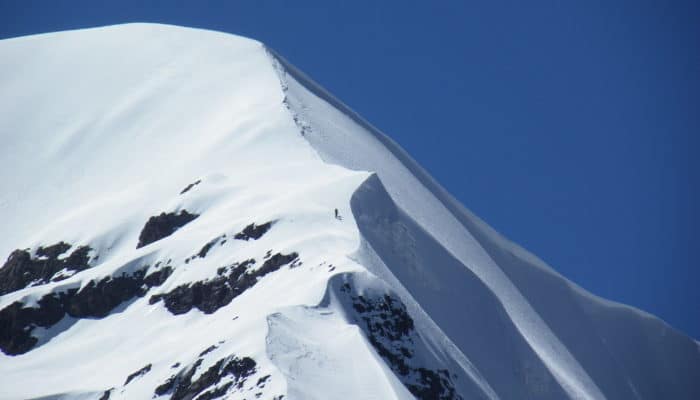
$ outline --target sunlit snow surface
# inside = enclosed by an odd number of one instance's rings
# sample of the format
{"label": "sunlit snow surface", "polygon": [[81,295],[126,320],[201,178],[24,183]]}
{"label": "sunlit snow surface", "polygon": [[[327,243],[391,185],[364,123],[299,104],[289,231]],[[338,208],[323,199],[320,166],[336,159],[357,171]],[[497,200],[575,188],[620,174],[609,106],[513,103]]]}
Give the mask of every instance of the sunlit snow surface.
{"label": "sunlit snow surface", "polygon": [[[256,366],[241,380],[219,368],[221,378],[193,395],[243,399],[377,399],[432,398],[417,389],[427,377],[446,376],[440,398],[559,399],[700,399],[700,353],[696,342],[647,313],[596,298],[573,285],[529,253],[502,238],[450,196],[399,147],[261,43],[231,35],[163,25],[133,24],[104,28],[47,34],[0,41],[0,183],[0,258],[25,248],[34,257],[38,249],[60,242],[91,247],[90,269],[63,274],[68,278],[13,291],[0,297],[0,311],[19,301],[24,307],[41,307],[42,296],[90,288],[90,283],[143,271],[147,276],[169,266],[173,272],[163,283],[120,303],[104,317],[79,318],[68,315],[49,327],[28,327],[38,340],[30,350],[15,356],[0,354],[0,399],[21,399],[42,397],[80,399],[142,399],[176,397],[176,389],[155,394],[170,379],[204,382],[210,368],[248,357]],[[174,315],[163,301],[148,301],[197,282],[213,282],[226,269],[252,259],[248,272],[261,274],[233,300],[208,314],[197,308]],[[140,232],[151,217],[183,210],[199,216],[169,236],[137,249]],[[273,254],[298,254],[297,259],[263,275],[265,261]],[[234,239],[249,224],[273,223],[259,239]],[[197,256],[206,244],[213,243],[203,257]],[[148,365],[147,371],[127,378]]]}

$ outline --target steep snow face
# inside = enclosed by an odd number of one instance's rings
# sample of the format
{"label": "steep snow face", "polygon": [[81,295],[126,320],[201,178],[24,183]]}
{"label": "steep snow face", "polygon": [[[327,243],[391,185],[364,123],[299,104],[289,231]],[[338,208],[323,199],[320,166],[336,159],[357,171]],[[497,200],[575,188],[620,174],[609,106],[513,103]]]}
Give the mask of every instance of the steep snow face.
{"label": "steep snow face", "polygon": [[0,257],[8,257],[0,269],[0,398],[134,399],[167,398],[363,399],[572,398],[700,398],[700,358],[697,343],[653,317],[633,309],[594,298],[561,277],[535,257],[504,240],[455,201],[394,143],[270,50],[255,41],[221,33],[152,24],[131,24],[0,40],[0,178],[5,188],[0,194]]}
{"label": "steep snow face", "polygon": [[646,313],[597,298],[566,280],[533,255],[503,238],[457,202],[396,144],[278,55],[271,52],[286,93],[285,101],[305,137],[327,162],[355,170],[373,171],[378,175],[367,181],[354,193],[351,204],[364,243],[356,257],[375,274],[394,284],[395,290],[414,301],[414,311],[434,321],[486,380],[481,382],[505,398],[606,398],[694,398],[700,395],[700,359],[696,342]]}

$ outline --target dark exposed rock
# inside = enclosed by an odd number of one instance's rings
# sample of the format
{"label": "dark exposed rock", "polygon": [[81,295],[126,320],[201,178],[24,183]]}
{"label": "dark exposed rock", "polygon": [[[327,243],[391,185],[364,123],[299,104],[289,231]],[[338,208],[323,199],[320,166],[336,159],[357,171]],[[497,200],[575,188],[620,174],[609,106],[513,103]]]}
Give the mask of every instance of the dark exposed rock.
{"label": "dark exposed rock", "polygon": [[418,368],[414,371],[418,373],[417,383],[406,383],[407,388],[419,399],[461,399],[462,397],[456,394],[447,370],[441,369],[436,371],[423,368]]}
{"label": "dark exposed rock", "polygon": [[35,326],[47,328],[55,324],[61,320],[65,314],[64,309],[67,294],[65,292],[57,295],[48,295],[41,298],[38,302],[38,307],[24,307],[24,304],[20,302],[15,302],[0,311],[0,348],[6,355],[15,355],[22,354],[32,349],[38,340],[35,337],[31,336],[31,332]]}
{"label": "dark exposed rock", "polygon": [[125,386],[129,384],[132,380],[136,378],[144,375],[150,371],[152,367],[152,364],[149,364],[128,376],[124,384]]}
{"label": "dark exposed rock", "polygon": [[257,387],[264,387],[266,383],[270,378],[271,377],[270,375],[266,375],[266,376],[261,377],[256,384]]}
{"label": "dark exposed rock", "polygon": [[64,242],[60,242],[53,245],[45,247],[39,247],[36,252],[37,256],[51,258],[49,259],[54,259],[65,252],[73,246]]}
{"label": "dark exposed rock", "polygon": [[111,389],[104,391],[102,395],[99,399],[100,400],[109,400],[111,393],[113,389],[112,387]]}
{"label": "dark exposed rock", "polygon": [[205,258],[211,249],[218,243],[222,246],[226,241],[226,234],[217,237],[213,239],[208,242],[200,249],[198,253],[189,257],[185,259],[185,263],[187,264],[191,261],[197,258]]}
{"label": "dark exposed rock", "polygon": [[164,395],[171,391],[175,383],[175,377],[170,377],[170,378],[160,385],[155,388],[154,391],[155,395],[160,396]]}
{"label": "dark exposed rock", "polygon": [[198,180],[194,182],[187,185],[180,193],[181,195],[187,192],[193,188],[195,186],[201,183],[201,180]]}
{"label": "dark exposed rock", "polygon": [[187,313],[194,307],[205,313],[210,314],[227,305],[236,297],[256,284],[259,279],[266,275],[279,269],[284,265],[291,263],[298,258],[298,254],[294,252],[286,255],[279,253],[275,254],[265,261],[261,267],[252,271],[248,271],[248,267],[256,262],[252,259],[226,267],[219,268],[217,272],[218,276],[205,281],[198,281],[191,284],[181,285],[167,293],[154,295],[148,301],[153,304],[163,299],[166,308],[173,314],[177,315]]}
{"label": "dark exposed rock", "polygon": [[[57,272],[65,269],[70,271],[79,272],[89,268],[89,253],[92,249],[87,246],[81,246],[76,249],[66,258],[62,259],[57,258],[70,249],[71,245],[64,242],[60,242],[46,247],[39,247],[36,252],[37,257],[33,258],[28,250],[16,250],[11,253],[4,265],[0,269],[0,296],[24,288],[31,284],[47,284]],[[54,281],[61,280],[61,277],[56,277]]]}
{"label": "dark exposed rock", "polygon": [[212,345],[210,346],[199,354],[199,357],[202,357],[207,354],[216,349],[217,347],[216,345]]}
{"label": "dark exposed rock", "polygon": [[98,281],[91,281],[80,290],[74,288],[56,293],[50,293],[43,296],[38,302],[37,307],[26,307],[22,302],[14,302],[0,311],[0,350],[9,355],[16,355],[25,353],[33,348],[38,340],[31,335],[34,328],[39,327],[47,328],[56,324],[66,315],[76,318],[102,318],[108,315],[111,311],[122,303],[137,296],[143,296],[150,287],[158,286],[164,282],[173,270],[169,267],[165,267],[145,277],[147,266],[129,275],[125,274],[115,277],[106,277]]}
{"label": "dark exposed rock", "polygon": [[[171,377],[164,383],[155,388],[155,394],[159,396],[172,393],[170,400],[177,400],[204,399],[211,399],[222,397],[233,386],[241,390],[247,378],[256,372],[256,364],[254,360],[248,357],[239,358],[234,356],[233,358],[221,359],[200,375],[194,382],[192,378],[202,362],[201,358],[196,361],[192,367],[183,369],[177,374]],[[232,376],[234,380],[218,388],[214,388],[225,376]]]}
{"label": "dark exposed rock", "polygon": [[[89,261],[89,253],[92,249],[88,246],[80,246],[69,255],[65,260],[65,268],[69,270],[77,271],[78,272],[90,268]],[[96,254],[95,258],[96,260],[98,256]]]}
{"label": "dark exposed rock", "polygon": [[154,295],[149,299],[149,303],[153,304],[163,299],[166,307],[172,314],[176,315],[185,314],[195,307],[208,314],[212,313],[230,302],[234,298],[224,278],[216,278],[209,281],[198,281],[191,285],[182,285],[165,294]]}
{"label": "dark exposed rock", "polygon": [[162,285],[170,276],[174,270],[170,266],[166,266],[148,275],[144,279],[144,283],[148,288],[155,287]]}
{"label": "dark exposed rock", "polygon": [[414,322],[408,313],[404,304],[398,299],[388,295],[370,297],[354,294],[350,285],[346,282],[341,288],[351,299],[353,308],[356,312],[365,333],[378,354],[386,361],[408,389],[418,399],[432,400],[436,399],[443,400],[462,399],[456,392],[448,371],[443,369],[433,370],[419,366],[415,366],[412,360],[414,356],[413,346],[416,333],[414,327]]}
{"label": "dark exposed rock", "polygon": [[181,382],[183,387],[189,385],[189,384],[196,371],[201,364],[203,359],[198,359],[191,367],[182,369],[178,374],[174,375],[169,378],[162,384],[156,387],[155,392],[158,396],[171,392],[176,389],[176,386],[180,386]]}
{"label": "dark exposed rock", "polygon": [[271,272],[278,270],[281,266],[285,265],[294,261],[298,258],[298,253],[294,252],[284,255],[286,254],[277,253],[272,256],[266,260],[263,264],[261,268],[248,275],[252,275],[251,278],[257,279]]}
{"label": "dark exposed rock", "polygon": [[200,250],[197,255],[198,257],[202,258],[206,257],[207,254],[210,250],[221,238],[222,237],[218,237],[205,244]]}
{"label": "dark exposed rock", "polygon": [[176,389],[171,398],[172,400],[188,398],[192,398],[197,394],[214,385],[221,378],[220,371],[224,360],[220,360],[214,365],[205,371],[194,381],[182,382],[176,387]]}
{"label": "dark exposed rock", "polygon": [[68,297],[65,310],[68,315],[78,318],[102,318],[106,316],[116,307],[123,302],[137,296],[139,293],[144,281],[145,270],[140,270],[131,275],[124,274],[116,277],[106,277],[97,282],[91,281],[77,293]]}
{"label": "dark exposed rock", "polygon": [[365,324],[365,329],[370,341],[382,358],[389,362],[393,369],[401,375],[406,375],[412,370],[407,364],[405,354],[411,354],[409,347],[413,344],[410,335],[413,328],[413,322],[402,303],[396,301],[390,296],[386,295],[381,298],[369,300],[360,295],[353,298],[353,307],[361,317]]}
{"label": "dark exposed rock", "polygon": [[224,396],[228,391],[234,383],[232,382],[227,382],[227,383],[219,387],[212,390],[207,391],[197,396],[196,400],[207,400],[219,398]]}
{"label": "dark exposed rock", "polygon": [[234,239],[247,241],[251,239],[257,240],[261,237],[271,228],[272,222],[268,222],[261,225],[257,225],[253,223],[247,226],[240,232],[235,235]]}
{"label": "dark exposed rock", "polygon": [[185,210],[181,210],[179,214],[175,213],[161,213],[160,215],[150,217],[144,226],[139,236],[139,241],[136,248],[139,248],[164,238],[173,234],[178,229],[197,218],[200,215],[190,213]]}

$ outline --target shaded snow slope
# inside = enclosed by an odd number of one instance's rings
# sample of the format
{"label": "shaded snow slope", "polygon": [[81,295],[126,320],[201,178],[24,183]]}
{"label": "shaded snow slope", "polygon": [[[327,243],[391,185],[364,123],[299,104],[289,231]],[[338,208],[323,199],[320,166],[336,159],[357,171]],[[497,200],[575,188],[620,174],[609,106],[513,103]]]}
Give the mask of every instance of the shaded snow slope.
{"label": "shaded snow slope", "polygon": [[[561,396],[560,388],[571,398],[693,398],[700,395],[700,359],[696,342],[646,313],[599,299],[570,283],[534,256],[503,238],[463,207],[441,187],[395,143],[279,56],[271,52],[287,94],[286,102],[307,139],[327,162],[356,170],[375,171],[379,177],[354,194],[353,209],[363,236],[383,264],[377,274],[392,275],[475,364],[500,395],[509,398]],[[505,346],[514,346],[508,353],[492,357]],[[375,205],[388,198],[394,203],[383,208]],[[484,303],[492,295],[495,302],[484,311]],[[368,196],[376,198],[369,201],[358,200]],[[474,284],[482,293],[476,296]]]}
{"label": "shaded snow slope", "polygon": [[643,312],[595,298],[570,283],[533,256],[501,238],[454,200],[393,142],[260,43],[227,34],[155,24],[132,24],[40,35],[0,41],[0,178],[5,188],[0,194],[0,257],[7,257],[0,271],[0,398],[137,399],[250,399],[667,398],[700,398],[700,360],[697,343]]}

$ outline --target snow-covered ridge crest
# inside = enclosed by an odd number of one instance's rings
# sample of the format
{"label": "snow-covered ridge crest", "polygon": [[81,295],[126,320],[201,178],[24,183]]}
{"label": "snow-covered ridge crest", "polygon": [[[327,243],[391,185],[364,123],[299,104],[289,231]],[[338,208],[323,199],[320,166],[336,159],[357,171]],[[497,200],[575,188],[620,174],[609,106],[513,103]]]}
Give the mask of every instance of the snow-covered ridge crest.
{"label": "snow-covered ridge crest", "polygon": [[[364,239],[370,243],[369,248],[389,247],[386,255],[378,257],[385,263],[375,273],[404,287],[424,308],[433,307],[432,318],[441,318],[442,309],[469,298],[460,290],[460,298],[452,302],[444,298],[436,301],[435,297],[464,288],[465,279],[441,279],[433,277],[441,274],[432,263],[435,251],[425,249],[423,262],[396,258],[396,254],[419,254],[410,226],[416,223],[428,241],[435,240],[450,257],[457,258],[467,275],[470,269],[501,305],[519,334],[566,393],[571,398],[640,397],[661,393],[660,384],[650,384],[644,372],[639,370],[634,354],[614,354],[618,351],[634,353],[649,345],[643,342],[625,344],[626,350],[600,348],[602,354],[590,355],[591,342],[607,343],[608,336],[624,336],[639,328],[652,335],[673,333],[677,353],[669,357],[688,367],[677,367],[691,380],[700,375],[697,353],[692,350],[692,340],[656,318],[652,318],[654,327],[644,326],[649,315],[634,308],[599,299],[568,281],[535,256],[504,238],[462,206],[393,141],[273,51],[269,50],[285,91],[285,102],[305,136],[325,161],[352,169],[376,171],[378,177],[373,185],[379,184],[399,209],[398,221],[382,229],[387,213],[375,217],[371,223],[364,224],[357,208],[353,209]],[[461,332],[467,321],[455,325],[458,306],[440,325],[454,341],[468,342],[474,339]],[[592,314],[610,314],[616,319],[626,319],[625,333],[618,332],[621,326],[602,326]],[[691,384],[684,388],[667,385],[664,390],[678,390],[678,395],[686,395],[689,387],[694,394],[699,388]],[[598,333],[597,339],[579,338],[581,330]],[[412,262],[421,269],[420,274],[406,270]],[[674,380],[675,372],[663,371],[669,380]],[[426,282],[441,282],[435,287],[426,287]],[[555,304],[570,297],[572,304]],[[370,214],[376,206],[375,202],[367,209]],[[521,387],[507,397],[523,392]],[[620,381],[612,382],[611,375],[618,377]],[[514,382],[508,382],[508,386],[515,388]],[[373,241],[367,237],[376,235]]]}
{"label": "snow-covered ridge crest", "polygon": [[518,247],[505,242],[440,188],[400,147],[259,42],[217,32],[153,24],[130,24],[0,41],[0,111],[0,135],[6,146],[0,153],[0,179],[7,186],[0,196],[0,251],[9,256],[0,273],[0,398],[218,398],[318,399],[337,398],[693,398],[700,394],[698,344],[658,320],[591,297]]}

